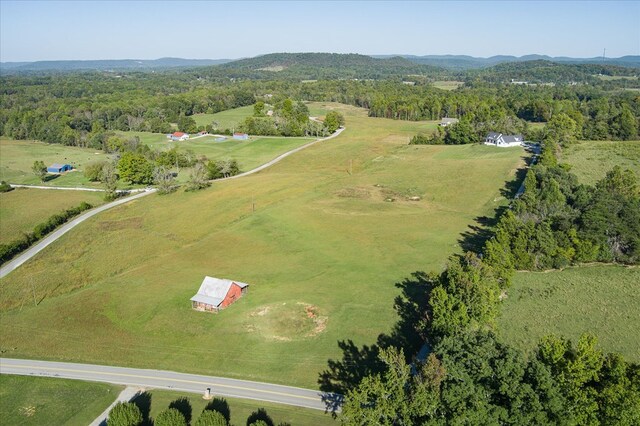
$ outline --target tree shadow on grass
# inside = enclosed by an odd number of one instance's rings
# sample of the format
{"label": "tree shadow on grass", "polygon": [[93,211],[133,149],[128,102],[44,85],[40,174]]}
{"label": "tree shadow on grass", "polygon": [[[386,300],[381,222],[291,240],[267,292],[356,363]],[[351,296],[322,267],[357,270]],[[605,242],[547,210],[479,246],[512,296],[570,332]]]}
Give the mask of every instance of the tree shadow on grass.
{"label": "tree shadow on grass", "polygon": [[192,407],[188,398],[184,397],[175,400],[170,403],[169,408],[175,408],[185,417],[187,424],[190,424],[192,417]]}
{"label": "tree shadow on grass", "polygon": [[255,422],[259,421],[263,421],[267,426],[274,426],[274,423],[272,419],[264,408],[261,408],[255,411],[247,418],[246,425],[249,426]]}
{"label": "tree shadow on grass", "polygon": [[208,403],[204,410],[216,411],[222,414],[229,423],[230,421],[230,408],[226,399],[222,398],[216,397]]}
{"label": "tree shadow on grass", "polygon": [[149,417],[151,405],[151,394],[148,392],[142,392],[135,397],[132,401],[139,409],[142,415],[143,419],[142,426],[152,426],[153,424]]}
{"label": "tree shadow on grass", "polygon": [[481,253],[487,241],[493,237],[494,233],[493,229],[498,224],[500,217],[510,208],[507,206],[500,206],[494,210],[494,214],[492,217],[484,216],[475,217],[475,224],[469,225],[469,229],[461,234],[458,240],[458,243],[464,252],[471,251],[477,253]]}
{"label": "tree shadow on grass", "polygon": [[390,334],[380,334],[375,344],[359,347],[351,340],[338,341],[338,345],[342,352],[342,360],[328,360],[328,368],[319,374],[318,383],[323,394],[322,398],[328,412],[335,413],[342,404],[344,395],[365,377],[372,374],[380,373],[383,369],[383,364],[378,357],[380,349],[392,346],[403,349],[408,362],[415,356],[428,339],[423,331],[430,318],[428,299],[436,277],[417,270],[395,286],[403,291],[395,299],[394,307],[399,317]]}

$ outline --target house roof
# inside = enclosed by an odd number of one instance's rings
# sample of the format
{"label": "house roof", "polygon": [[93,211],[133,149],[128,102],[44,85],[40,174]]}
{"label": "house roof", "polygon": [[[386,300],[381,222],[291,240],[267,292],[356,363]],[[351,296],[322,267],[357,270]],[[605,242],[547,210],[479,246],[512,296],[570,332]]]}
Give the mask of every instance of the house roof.
{"label": "house roof", "polygon": [[185,133],[183,132],[175,132],[171,135],[178,137],[181,137],[185,135]]}
{"label": "house roof", "polygon": [[523,136],[519,134],[515,135],[504,135],[500,133],[493,132],[489,132],[487,136],[487,139],[491,139],[495,141],[499,140],[504,143],[506,143],[523,142],[524,140]]}
{"label": "house roof", "polygon": [[190,300],[192,301],[209,304],[217,307],[220,305],[226,296],[230,289],[232,284],[236,284],[241,288],[246,288],[248,284],[226,279],[222,279],[206,276],[203,281],[196,295],[193,296]]}
{"label": "house roof", "polygon": [[441,119],[441,123],[455,123],[459,121],[457,118],[451,118],[445,117]]}
{"label": "house roof", "polygon": [[234,132],[234,135],[240,135],[244,136],[242,135],[247,135],[246,133],[240,132]]}
{"label": "house roof", "polygon": [[503,138],[502,138],[505,143],[522,142],[523,140],[523,136],[521,135],[504,135]]}
{"label": "house roof", "polygon": [[51,168],[62,168],[66,166],[70,166],[69,164],[65,164],[55,163],[48,167]]}

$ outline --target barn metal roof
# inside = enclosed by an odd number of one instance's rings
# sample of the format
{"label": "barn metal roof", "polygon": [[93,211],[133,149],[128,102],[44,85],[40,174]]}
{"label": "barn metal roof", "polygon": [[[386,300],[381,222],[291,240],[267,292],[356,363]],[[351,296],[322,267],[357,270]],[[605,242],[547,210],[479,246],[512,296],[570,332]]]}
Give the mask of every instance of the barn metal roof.
{"label": "barn metal roof", "polygon": [[203,281],[196,295],[195,295],[189,300],[197,302],[209,304],[217,307],[221,304],[227,294],[233,283],[244,289],[248,284],[232,280],[215,278],[214,277],[206,276]]}

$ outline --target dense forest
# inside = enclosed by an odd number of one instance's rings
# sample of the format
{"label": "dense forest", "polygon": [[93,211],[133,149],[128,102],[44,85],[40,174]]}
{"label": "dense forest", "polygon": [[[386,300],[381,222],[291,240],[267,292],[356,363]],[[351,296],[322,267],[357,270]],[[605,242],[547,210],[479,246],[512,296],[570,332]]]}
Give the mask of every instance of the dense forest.
{"label": "dense forest", "polygon": [[323,80],[308,82],[288,80],[237,79],[228,76],[224,78],[206,76],[202,67],[198,72],[130,73],[71,73],[59,75],[5,76],[0,79],[0,134],[17,139],[36,139],[52,143],[99,148],[104,145],[105,133],[111,131],[135,131],[168,132],[175,123],[179,130],[194,131],[194,122],[187,118],[198,113],[212,113],[264,101],[266,95],[274,104],[290,97],[294,101],[336,101],[369,109],[370,116],[407,120],[437,120],[444,116],[461,118],[472,125],[478,135],[488,129],[529,134],[528,123],[550,121],[555,114],[567,114],[576,124],[575,138],[593,140],[637,138],[640,98],[635,91],[608,90],[597,85],[581,85],[535,86],[491,83],[472,79],[461,88],[451,91],[437,89],[426,79],[416,79],[415,85],[405,85],[399,80]]}

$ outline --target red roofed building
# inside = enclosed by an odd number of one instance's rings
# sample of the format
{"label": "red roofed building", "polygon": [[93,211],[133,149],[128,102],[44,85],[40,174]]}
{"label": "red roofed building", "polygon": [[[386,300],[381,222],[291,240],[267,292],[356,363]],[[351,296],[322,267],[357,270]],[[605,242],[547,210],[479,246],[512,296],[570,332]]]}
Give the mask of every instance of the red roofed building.
{"label": "red roofed building", "polygon": [[245,294],[248,289],[248,284],[226,279],[220,279],[206,276],[203,281],[199,289],[198,293],[191,298],[193,309],[201,311],[213,312],[217,313],[218,311],[227,307]]}
{"label": "red roofed building", "polygon": [[175,132],[166,136],[168,137],[168,138],[174,141],[183,141],[189,139],[189,134],[182,132]]}

